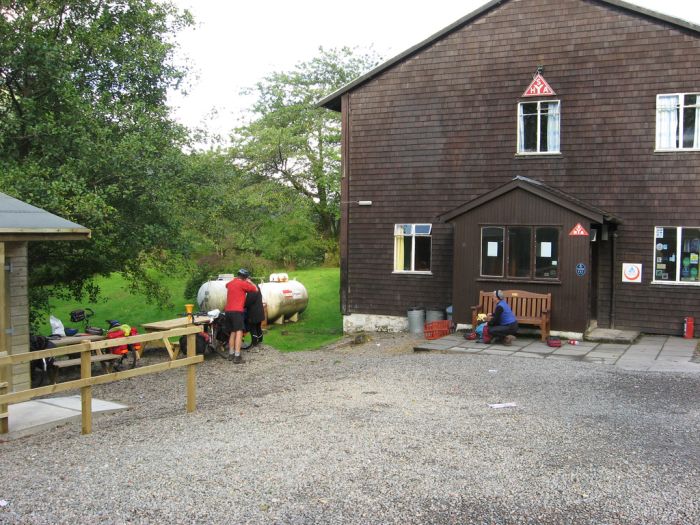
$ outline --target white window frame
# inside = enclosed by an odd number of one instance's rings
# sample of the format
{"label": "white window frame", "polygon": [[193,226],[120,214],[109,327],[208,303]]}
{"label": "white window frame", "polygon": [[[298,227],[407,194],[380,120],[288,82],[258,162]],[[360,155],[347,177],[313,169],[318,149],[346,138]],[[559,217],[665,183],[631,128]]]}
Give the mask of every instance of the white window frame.
{"label": "white window frame", "polygon": [[[672,93],[658,94],[656,98],[656,129],[655,151],[662,152],[700,151],[700,92],[688,92],[686,93]],[[676,147],[662,147],[661,142],[662,138],[660,126],[661,127],[662,110],[660,103],[662,97],[677,97],[676,109],[677,129],[675,137]],[[696,107],[696,135],[695,142],[697,145],[693,147],[683,147],[684,113],[683,108],[687,107]],[[695,106],[688,106],[684,105],[686,95],[696,95],[697,97]]]}
{"label": "white window frame", "polygon": [[[700,286],[700,279],[696,282],[688,281],[681,281],[682,251],[683,229],[700,229],[700,226],[655,226],[653,234],[653,238],[654,242],[652,254],[652,284],[679,286]],[[656,232],[658,228],[668,229],[672,229],[676,230],[675,271],[676,269],[676,280],[672,281],[656,279],[657,263],[657,252],[656,247],[657,239]],[[700,263],[698,266],[700,271]]]}
{"label": "white window frame", "polygon": [[[517,143],[517,155],[552,155],[561,153],[561,101],[556,99],[549,99],[545,100],[526,100],[518,103]],[[559,138],[559,143],[556,150],[552,150],[540,151],[541,135],[541,127],[542,117],[541,106],[545,103],[556,103],[557,107]],[[525,104],[532,104],[537,103],[537,136],[536,141],[537,147],[537,151],[525,151],[520,147],[524,145],[524,121],[523,108]],[[549,140],[548,145],[549,148]]]}
{"label": "white window frame", "polygon": [[[394,264],[393,273],[408,274],[423,274],[432,275],[432,224],[426,223],[398,223],[394,225]],[[428,237],[430,240],[430,260],[429,262],[430,270],[415,270],[415,264],[416,246],[415,237]],[[410,270],[398,269],[397,266],[397,238],[403,236],[404,242],[408,242],[407,239],[410,239],[411,245],[411,261]],[[404,227],[411,228],[408,234],[404,233]],[[425,231],[417,232],[417,228],[423,230],[427,229],[427,234]]]}
{"label": "white window frame", "polygon": [[[506,227],[502,225],[489,225],[487,226],[481,226],[480,231],[480,250],[479,252],[480,278],[503,278],[505,275],[505,254],[506,232]],[[484,274],[484,258],[483,254],[484,234],[484,228],[497,229],[501,230],[501,248],[502,252],[501,257],[501,270],[500,274]]]}

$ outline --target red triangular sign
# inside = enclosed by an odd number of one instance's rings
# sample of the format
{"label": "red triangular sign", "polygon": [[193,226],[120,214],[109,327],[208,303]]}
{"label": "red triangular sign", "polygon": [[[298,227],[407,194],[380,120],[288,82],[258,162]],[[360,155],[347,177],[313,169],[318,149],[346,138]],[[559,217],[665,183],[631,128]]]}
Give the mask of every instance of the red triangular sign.
{"label": "red triangular sign", "polygon": [[557,95],[540,73],[537,73],[531,83],[522,96],[525,97],[544,96]]}
{"label": "red triangular sign", "polygon": [[577,223],[575,227],[569,232],[569,236],[589,236],[589,234],[587,230],[579,223]]}

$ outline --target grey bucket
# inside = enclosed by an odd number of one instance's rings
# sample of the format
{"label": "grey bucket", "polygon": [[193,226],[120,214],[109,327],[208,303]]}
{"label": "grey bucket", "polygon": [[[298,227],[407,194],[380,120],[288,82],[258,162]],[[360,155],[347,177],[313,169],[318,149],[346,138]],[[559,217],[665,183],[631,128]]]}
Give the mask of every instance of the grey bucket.
{"label": "grey bucket", "polygon": [[427,323],[435,321],[444,320],[445,318],[445,311],[441,309],[436,308],[432,309],[427,309],[426,314],[425,322]]}
{"label": "grey bucket", "polygon": [[410,333],[415,334],[423,334],[425,321],[425,310],[421,307],[412,307],[407,310],[408,322],[408,329]]}

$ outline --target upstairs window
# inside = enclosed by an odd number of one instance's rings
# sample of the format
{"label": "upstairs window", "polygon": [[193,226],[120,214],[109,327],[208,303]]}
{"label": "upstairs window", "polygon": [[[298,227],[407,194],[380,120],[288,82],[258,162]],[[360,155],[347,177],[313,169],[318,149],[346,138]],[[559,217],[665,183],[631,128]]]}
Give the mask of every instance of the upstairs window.
{"label": "upstairs window", "polygon": [[432,224],[396,224],[394,236],[395,241],[394,268],[394,272],[431,272],[431,236]]}
{"label": "upstairs window", "polygon": [[700,149],[700,92],[691,94],[670,94],[657,96],[656,145],[657,150],[667,151]]}
{"label": "upstairs window", "polygon": [[558,252],[559,238],[559,229],[554,227],[532,226],[492,226],[481,228],[481,277],[502,277],[514,279],[559,279],[559,256]]}
{"label": "upstairs window", "polygon": [[560,153],[560,101],[535,101],[519,103],[518,134],[518,153],[524,154],[537,153]]}
{"label": "upstairs window", "polygon": [[654,281],[668,283],[700,283],[699,273],[700,267],[700,227],[655,227],[655,236]]}

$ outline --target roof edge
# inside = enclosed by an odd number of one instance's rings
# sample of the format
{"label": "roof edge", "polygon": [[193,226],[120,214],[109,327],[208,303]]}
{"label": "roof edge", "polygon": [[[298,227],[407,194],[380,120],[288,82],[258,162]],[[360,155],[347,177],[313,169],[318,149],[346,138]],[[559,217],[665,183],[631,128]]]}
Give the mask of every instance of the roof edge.
{"label": "roof edge", "polygon": [[[386,61],[315,103],[315,107],[323,107],[335,111],[341,111],[341,96],[349,91],[370,80],[395,64],[425,48],[431,45],[436,41],[490,10],[510,0],[491,0],[479,8],[473,11],[401,53]],[[595,3],[605,4],[623,9],[697,33],[700,38],[700,25],[695,24],[669,15],[664,14],[621,0],[591,0]]]}
{"label": "roof edge", "polygon": [[517,189],[521,189],[548,201],[556,205],[567,209],[581,216],[601,224],[605,222],[612,223],[622,223],[619,219],[606,211],[584,202],[562,191],[551,187],[540,181],[516,175],[512,180],[465,203],[439,216],[438,219],[443,223],[449,222],[466,213]]}
{"label": "roof edge", "polygon": [[325,97],[315,104],[316,107],[324,107],[336,111],[340,111],[340,97],[345,93],[369,80],[395,64],[423,49],[429,46],[440,38],[448,34],[476,18],[485,12],[509,0],[490,0],[489,2],[473,11],[401,53],[386,61]]}

